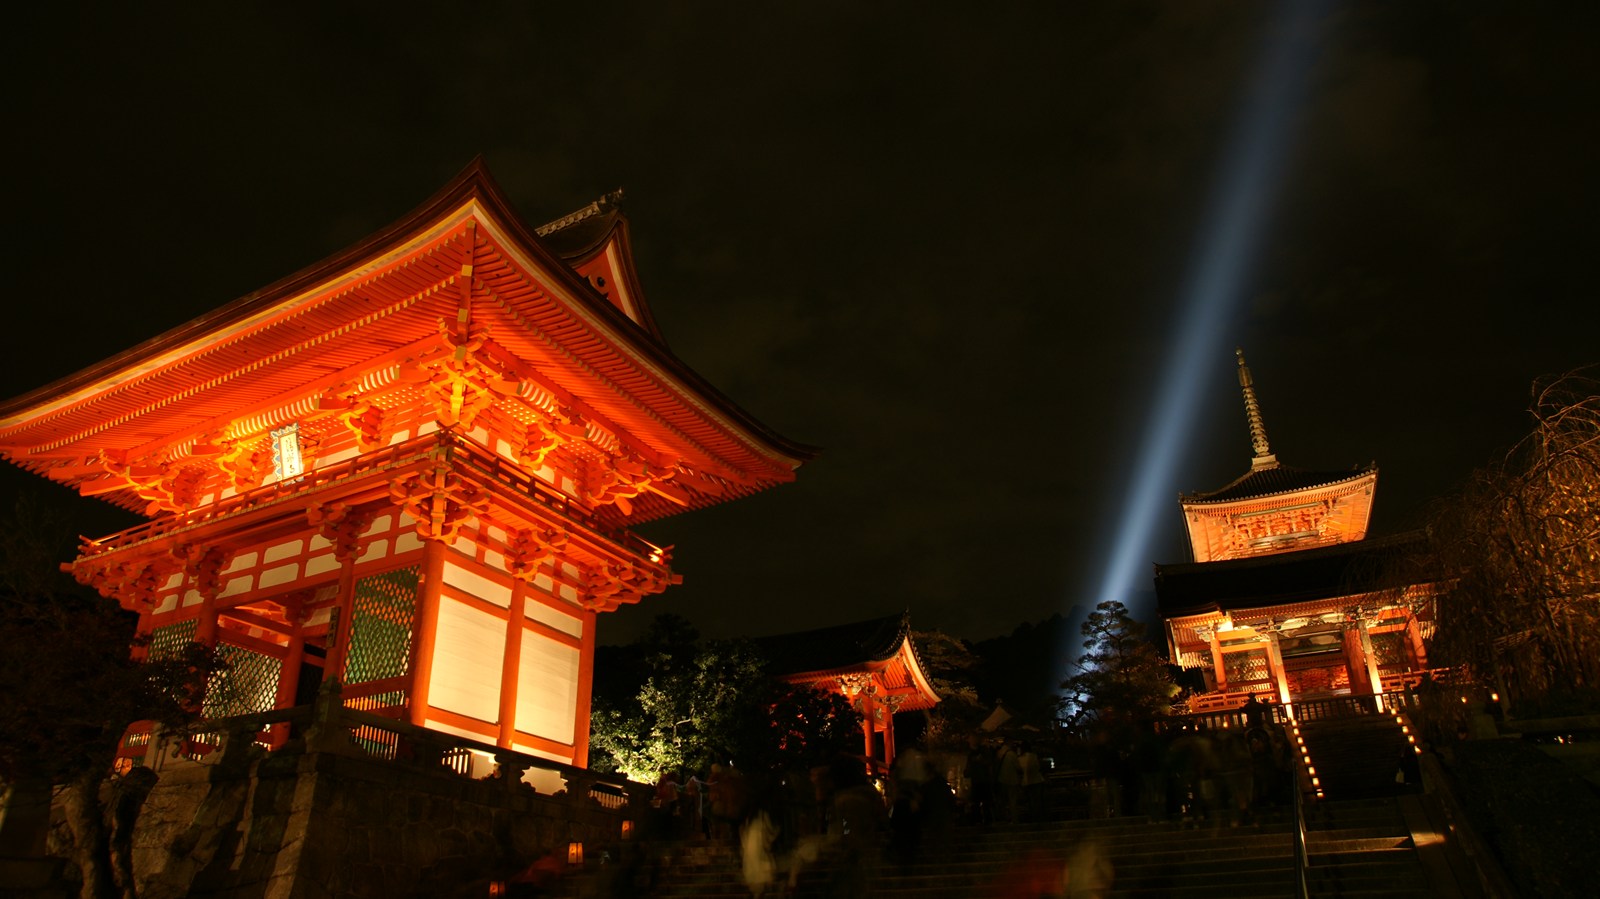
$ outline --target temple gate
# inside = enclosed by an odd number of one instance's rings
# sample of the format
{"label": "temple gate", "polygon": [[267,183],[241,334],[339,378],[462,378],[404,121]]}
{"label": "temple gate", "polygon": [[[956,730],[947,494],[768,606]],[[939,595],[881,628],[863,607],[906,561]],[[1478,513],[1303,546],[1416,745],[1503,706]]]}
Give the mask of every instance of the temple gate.
{"label": "temple gate", "polygon": [[536,230],[523,225],[481,163],[472,165],[420,208],[344,252],[0,409],[0,454],[28,470],[149,517],[141,526],[85,544],[67,570],[139,615],[150,653],[170,652],[191,639],[216,647],[231,664],[207,691],[205,713],[224,716],[305,704],[324,680],[339,680],[346,706],[568,764],[585,765],[596,616],[676,584],[669,551],[633,533],[632,526],[731,500],[789,481],[814,451],[769,431],[712,388],[668,350],[637,284],[627,226],[613,195]]}

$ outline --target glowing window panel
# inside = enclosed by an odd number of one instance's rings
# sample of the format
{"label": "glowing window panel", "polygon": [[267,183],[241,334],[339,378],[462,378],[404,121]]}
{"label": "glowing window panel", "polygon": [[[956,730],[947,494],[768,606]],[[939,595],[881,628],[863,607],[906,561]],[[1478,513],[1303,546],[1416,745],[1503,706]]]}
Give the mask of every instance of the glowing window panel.
{"label": "glowing window panel", "polygon": [[305,472],[299,437],[299,426],[296,422],[270,431],[274,469],[278,480],[289,480],[300,476]]}

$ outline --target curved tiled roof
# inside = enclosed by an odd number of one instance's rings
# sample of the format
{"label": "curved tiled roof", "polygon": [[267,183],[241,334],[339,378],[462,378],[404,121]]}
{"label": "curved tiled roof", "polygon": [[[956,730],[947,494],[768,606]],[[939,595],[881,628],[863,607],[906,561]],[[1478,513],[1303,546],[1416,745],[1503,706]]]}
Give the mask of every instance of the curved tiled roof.
{"label": "curved tiled roof", "polygon": [[1376,470],[1375,462],[1338,471],[1313,471],[1278,465],[1253,469],[1217,491],[1182,495],[1180,499],[1185,503],[1220,502],[1259,497],[1336,484],[1362,477]]}
{"label": "curved tiled roof", "polygon": [[[600,294],[562,254],[587,252],[609,236],[626,241],[626,224],[607,199],[554,222],[539,235],[520,220],[479,159],[420,207],[372,235],[327,259],[57,382],[0,404],[0,453],[23,467],[78,487],[95,480],[94,494],[131,509],[146,509],[146,497],[112,484],[98,461],[109,456],[154,465],[208,434],[225,431],[244,415],[253,435],[264,416],[273,423],[300,415],[324,394],[411,360],[439,341],[440,321],[456,321],[465,295],[473,308],[473,325],[495,346],[495,369],[580,405],[584,416],[618,439],[625,435],[651,460],[679,462],[705,483],[689,505],[717,502],[793,479],[794,470],[818,451],[781,436],[740,408],[669,351],[634,290],[638,320]],[[675,500],[642,501],[636,522],[674,513],[685,506]]]}
{"label": "curved tiled roof", "polygon": [[909,613],[902,612],[894,615],[806,631],[758,638],[754,641],[770,664],[772,674],[780,676],[885,661],[895,656],[904,640],[909,637]]}
{"label": "curved tiled roof", "polygon": [[1420,551],[1426,537],[1421,531],[1287,553],[1199,563],[1157,564],[1155,580],[1158,607],[1165,617],[1315,600],[1404,585],[1394,565],[1397,558]]}

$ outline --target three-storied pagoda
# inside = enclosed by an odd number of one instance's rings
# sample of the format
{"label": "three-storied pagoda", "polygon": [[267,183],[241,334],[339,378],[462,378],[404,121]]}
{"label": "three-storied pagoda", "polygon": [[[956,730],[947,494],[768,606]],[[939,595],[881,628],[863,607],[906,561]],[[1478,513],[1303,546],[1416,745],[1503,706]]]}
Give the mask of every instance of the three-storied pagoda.
{"label": "three-storied pagoda", "polygon": [[480,162],[415,211],[346,251],[0,409],[0,453],[26,469],[150,517],[138,527],[84,545],[70,572],[139,615],[153,653],[196,640],[217,647],[232,665],[206,703],[212,715],[240,714],[305,703],[323,679],[338,679],[347,705],[570,764],[585,765],[596,616],[675,584],[668,551],[634,535],[629,526],[727,501],[791,480],[813,450],[772,433],[712,388],[668,351],[636,281],[627,225],[612,196],[535,230],[524,227]]}
{"label": "three-storied pagoda", "polygon": [[1173,663],[1203,672],[1209,695],[1195,704],[1201,708],[1234,706],[1254,691],[1286,703],[1306,697],[1377,694],[1426,668],[1425,630],[1431,622],[1429,586],[1395,582],[1387,562],[1416,542],[1416,535],[1366,539],[1378,474],[1375,464],[1339,471],[1311,471],[1282,466],[1270,448],[1249,370],[1239,350],[1238,367],[1254,454],[1249,471],[1219,490],[1180,497],[1194,562],[1156,566],[1156,591]]}

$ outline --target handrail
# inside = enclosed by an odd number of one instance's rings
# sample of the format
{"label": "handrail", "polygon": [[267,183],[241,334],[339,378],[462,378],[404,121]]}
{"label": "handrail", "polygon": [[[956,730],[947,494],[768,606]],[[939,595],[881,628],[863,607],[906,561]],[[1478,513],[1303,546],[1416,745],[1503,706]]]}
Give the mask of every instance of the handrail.
{"label": "handrail", "polygon": [[[1295,865],[1295,886],[1297,899],[1309,899],[1308,875],[1310,867],[1306,823],[1304,813],[1304,803],[1303,792],[1297,778],[1293,793],[1293,804],[1295,820],[1294,839]],[[1301,763],[1296,762],[1297,769]]]}

